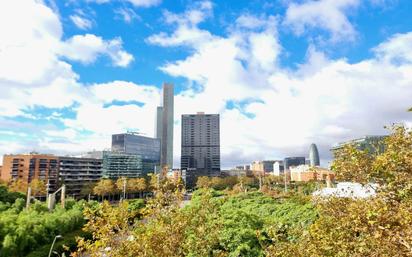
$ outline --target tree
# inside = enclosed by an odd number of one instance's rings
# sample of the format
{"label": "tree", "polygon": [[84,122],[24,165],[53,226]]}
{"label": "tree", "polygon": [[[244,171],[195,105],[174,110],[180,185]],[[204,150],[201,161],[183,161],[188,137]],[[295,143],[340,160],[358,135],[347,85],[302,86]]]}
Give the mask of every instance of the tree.
{"label": "tree", "polygon": [[81,189],[80,194],[80,195],[84,197],[85,196],[87,196],[93,194],[93,190],[96,185],[96,183],[94,182],[90,182],[85,184],[84,184]]}
{"label": "tree", "polygon": [[146,180],[143,178],[133,178],[128,181],[128,188],[130,188],[130,192],[136,193],[140,193],[140,196],[142,196],[142,194],[147,188]]}
{"label": "tree", "polygon": [[42,196],[46,195],[46,185],[44,181],[42,180],[37,179],[33,179],[30,184],[31,190],[31,194],[34,196]]}
{"label": "tree", "polygon": [[210,177],[205,176],[201,176],[197,178],[196,187],[199,188],[210,188],[211,186],[211,182],[209,178]]}
{"label": "tree", "polygon": [[[128,192],[129,194],[131,189],[128,185],[129,179],[128,179],[125,177],[121,177],[116,180],[115,185],[117,193],[120,194],[121,199],[123,196],[123,192],[125,189],[126,195]],[[127,196],[126,197],[127,199]]]}
{"label": "tree", "polygon": [[101,179],[96,185],[93,190],[93,193],[97,195],[102,197],[103,200],[105,196],[108,195],[115,193],[116,188],[112,180],[108,179]]}
{"label": "tree", "polygon": [[13,180],[10,182],[9,183],[8,187],[11,192],[20,192],[26,194],[27,192],[27,182],[26,184],[23,180],[17,179],[18,180]]}
{"label": "tree", "polygon": [[318,199],[319,218],[310,228],[299,242],[284,242],[268,248],[268,255],[273,256],[412,256],[412,195],[412,131],[400,126],[393,126],[391,130],[391,135],[385,139],[385,152],[372,154],[366,151],[359,150],[353,145],[346,146],[336,154],[332,167],[336,173],[338,180],[343,180],[364,183],[377,183],[377,195],[366,199],[336,198]]}

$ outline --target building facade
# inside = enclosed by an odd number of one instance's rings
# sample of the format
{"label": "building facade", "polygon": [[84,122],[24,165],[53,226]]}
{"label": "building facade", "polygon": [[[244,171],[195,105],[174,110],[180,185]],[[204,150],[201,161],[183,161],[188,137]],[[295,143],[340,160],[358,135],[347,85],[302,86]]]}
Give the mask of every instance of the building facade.
{"label": "building facade", "polygon": [[49,182],[49,186],[50,192],[54,192],[57,188],[58,184],[58,157],[53,155],[31,153],[29,154],[4,155],[3,160],[3,167],[1,171],[0,179],[6,182],[9,182],[15,180],[20,180],[28,185],[32,180],[36,179],[44,181],[45,183]]}
{"label": "building facade", "polygon": [[388,136],[377,135],[379,136],[372,136],[368,135],[370,136],[364,136],[364,137],[348,141],[336,144],[330,151],[335,152],[343,148],[344,146],[353,144],[357,149],[362,150],[366,150],[371,154],[379,153],[378,154],[385,152],[385,138]]}
{"label": "building facade", "polygon": [[278,176],[280,176],[284,174],[284,165],[283,161],[275,161],[275,163],[273,165],[273,175]]}
{"label": "building facade", "polygon": [[273,172],[273,170],[274,166],[273,166],[276,161],[272,160],[265,160],[263,161],[254,161],[251,165],[251,170],[257,172],[261,172],[268,173]]}
{"label": "building facade", "polygon": [[142,159],[140,155],[121,152],[109,151],[103,151],[102,171],[102,175],[104,178],[117,179],[122,177],[135,178],[139,177],[143,175],[143,170]]}
{"label": "building facade", "polygon": [[310,147],[309,154],[309,158],[310,166],[314,167],[316,166],[320,166],[320,162],[319,153],[316,144],[312,143]]}
{"label": "building facade", "polygon": [[287,171],[291,168],[289,167],[293,167],[301,165],[305,165],[306,160],[305,157],[286,157],[283,162],[284,166],[284,170]]}
{"label": "building facade", "polygon": [[216,176],[220,174],[220,123],[219,114],[210,114],[198,113],[191,115],[182,115],[181,159],[181,171],[186,170],[186,182],[189,187],[194,186],[198,176]]}
{"label": "building facade", "polygon": [[1,174],[1,179],[7,182],[14,180],[21,180],[27,185],[34,179],[38,179],[43,181],[48,185],[49,193],[55,192],[61,185],[65,184],[67,195],[78,197],[83,187],[89,184],[97,182],[101,178],[102,172],[102,159],[68,157],[40,154],[20,154],[18,155],[5,155],[3,158],[3,168]]}
{"label": "building facade", "polygon": [[128,155],[138,155],[141,157],[133,157],[141,159],[141,175],[146,175],[154,172],[156,167],[160,164],[161,144],[159,139],[142,136],[135,133],[129,132],[130,133],[116,134],[112,135],[112,152],[125,153],[124,159],[133,158]]}
{"label": "building facade", "polygon": [[89,187],[100,180],[102,176],[102,159],[92,158],[63,157],[59,157],[59,185],[66,185],[66,194],[73,197],[77,198],[81,196],[82,192],[81,192],[84,187]]}
{"label": "building facade", "polygon": [[173,167],[173,138],[174,116],[174,88],[173,84],[164,83],[162,92],[161,101],[161,106],[157,108],[156,127],[156,136],[160,141],[161,146],[160,155],[160,164],[162,168],[166,166],[170,169],[174,168]]}
{"label": "building facade", "polygon": [[333,171],[326,169],[318,167],[314,167],[309,165],[301,165],[294,167],[290,167],[290,179],[291,181],[302,182],[306,182],[315,180],[320,181],[334,181],[335,175]]}

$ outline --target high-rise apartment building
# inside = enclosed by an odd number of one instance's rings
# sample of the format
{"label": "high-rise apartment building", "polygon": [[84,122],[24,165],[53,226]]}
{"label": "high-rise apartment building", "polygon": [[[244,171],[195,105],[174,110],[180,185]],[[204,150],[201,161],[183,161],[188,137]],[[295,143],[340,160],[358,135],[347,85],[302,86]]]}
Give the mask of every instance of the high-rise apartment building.
{"label": "high-rise apartment building", "polygon": [[160,139],[161,148],[160,155],[160,165],[163,167],[167,166],[169,169],[173,169],[173,136],[174,114],[174,88],[173,84],[165,83],[164,82],[163,87],[161,101],[161,106],[157,107],[156,130],[156,138]]}
{"label": "high-rise apartment building", "polygon": [[141,162],[141,175],[147,175],[147,174],[155,171],[155,167],[159,165],[160,163],[161,144],[159,139],[142,136],[136,133],[128,132],[129,133],[117,134],[112,135],[112,152],[124,153],[130,155],[138,155]]}
{"label": "high-rise apartment building", "polygon": [[187,186],[191,187],[195,185],[198,176],[215,176],[220,174],[220,129],[219,114],[209,114],[199,113],[195,115],[182,115],[182,126],[181,149],[181,170],[186,172],[186,182]]}

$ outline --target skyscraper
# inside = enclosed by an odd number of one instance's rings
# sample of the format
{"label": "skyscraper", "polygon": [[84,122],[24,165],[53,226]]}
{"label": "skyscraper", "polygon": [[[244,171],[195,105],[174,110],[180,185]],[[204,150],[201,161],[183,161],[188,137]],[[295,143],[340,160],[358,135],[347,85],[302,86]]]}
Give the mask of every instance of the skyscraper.
{"label": "skyscraper", "polygon": [[319,154],[316,144],[312,143],[310,147],[309,155],[310,165],[311,167],[318,166],[320,165]]}
{"label": "skyscraper", "polygon": [[174,168],[173,167],[173,136],[174,114],[174,88],[173,84],[165,83],[164,82],[161,100],[161,105],[157,108],[156,131],[156,138],[160,139],[161,146],[160,157],[160,164],[162,167],[166,166],[170,169]]}
{"label": "skyscraper", "polygon": [[220,129],[219,114],[209,114],[199,113],[195,115],[182,115],[181,163],[181,171],[186,170],[186,185],[192,188],[195,184],[198,176],[215,176],[220,174]]}

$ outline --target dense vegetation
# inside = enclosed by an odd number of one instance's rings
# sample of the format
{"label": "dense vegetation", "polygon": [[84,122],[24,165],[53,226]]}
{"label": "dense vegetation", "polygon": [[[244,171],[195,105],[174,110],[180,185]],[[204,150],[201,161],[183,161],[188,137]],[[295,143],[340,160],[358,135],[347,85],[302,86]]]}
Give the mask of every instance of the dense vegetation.
{"label": "dense vegetation", "polygon": [[85,214],[88,221],[84,229],[94,235],[92,240],[83,239],[79,241],[79,248],[74,256],[123,256],[234,256],[385,256],[412,256],[412,132],[401,126],[395,126],[392,131],[392,135],[385,140],[386,151],[382,153],[373,153],[361,150],[349,145],[337,153],[333,164],[338,180],[365,183],[375,182],[377,192],[376,196],[364,199],[331,197],[325,198],[313,198],[308,194],[319,185],[312,184],[308,186],[296,185],[295,189],[286,193],[279,190],[280,181],[266,182],[260,176],[256,187],[256,178],[227,179],[227,186],[224,186],[224,180],[202,178],[197,185],[203,189],[195,192],[192,201],[187,205],[182,204],[182,190],[178,187],[173,187],[170,181],[164,180],[159,183],[153,199],[148,200],[143,209],[129,208],[128,202],[124,202],[117,207],[104,203],[93,209],[86,209]]}
{"label": "dense vegetation", "polygon": [[25,195],[21,193],[17,192],[10,192],[7,186],[3,185],[0,184],[0,211],[6,208],[11,204],[15,202],[16,199],[23,198],[25,197]]}
{"label": "dense vegetation", "polygon": [[384,153],[370,152],[349,145],[337,152],[332,166],[339,181],[352,181],[364,184],[372,182],[376,185],[376,196],[364,199],[327,197],[329,198],[313,198],[310,193],[324,185],[318,183],[288,184],[288,192],[284,192],[282,177],[262,176],[230,178],[200,178],[191,201],[183,201],[184,191],[181,182],[153,177],[149,181],[137,180],[110,182],[104,181],[94,187],[103,198],[119,193],[122,186],[139,195],[145,190],[155,190],[152,198],[123,201],[116,205],[105,202],[101,203],[69,200],[65,209],[58,207],[52,212],[48,212],[44,204],[36,201],[29,210],[24,209],[24,201],[21,194],[8,192],[5,188],[0,186],[0,256],[19,257],[31,252],[31,256],[44,256],[56,234],[68,235],[55,247],[61,252],[68,245],[65,251],[74,250],[75,235],[80,233],[79,228],[83,225],[84,235],[78,242],[73,256],[109,256],[113,257],[142,256],[153,257],[176,256],[294,256],[412,256],[412,132],[401,126],[395,126],[385,142],[386,149]]}
{"label": "dense vegetation", "polygon": [[0,212],[0,256],[5,257],[23,256],[35,249],[45,244],[49,244],[53,240],[55,236],[59,234],[63,235],[68,232],[78,229],[84,224],[83,213],[82,214],[84,202],[67,201],[65,210],[58,206],[53,212],[49,212],[44,203],[36,201],[29,209],[25,209],[25,200],[18,197],[13,204],[0,202],[1,209]]}

